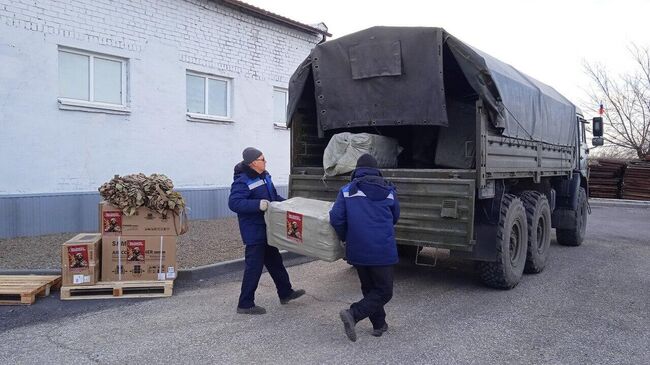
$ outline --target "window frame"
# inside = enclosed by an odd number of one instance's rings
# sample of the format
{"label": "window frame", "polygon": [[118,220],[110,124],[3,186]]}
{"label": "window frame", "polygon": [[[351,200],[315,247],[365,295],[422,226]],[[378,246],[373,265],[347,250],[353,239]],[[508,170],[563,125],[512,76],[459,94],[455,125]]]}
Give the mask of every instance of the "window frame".
{"label": "window frame", "polygon": [[[189,121],[196,122],[219,123],[232,123],[232,103],[233,79],[227,77],[211,74],[186,69],[185,76],[185,107],[187,119]],[[191,112],[187,111],[188,102],[187,97],[187,76],[202,77],[204,82],[204,113]],[[209,80],[213,80],[226,82],[226,114],[225,116],[206,114],[209,109]]]}
{"label": "window frame", "polygon": [[[61,52],[80,55],[88,57],[88,100],[64,97],[59,95],[57,99],[59,104],[59,109],[106,112],[113,112],[119,114],[126,114],[130,113],[128,102],[128,73],[129,59],[102,53],[61,46],[57,48],[57,66],[60,67],[59,55]],[[93,100],[95,95],[94,85],[95,81],[94,68],[96,58],[112,61],[119,62],[121,67],[121,90],[120,88],[121,97],[120,104],[110,103]],[[59,88],[61,82],[60,73],[58,76]]]}
{"label": "window frame", "polygon": [[[284,129],[284,130],[288,129],[286,122],[287,111],[289,95],[288,94],[288,90],[287,88],[277,87],[273,87],[273,92],[272,96],[274,96],[276,91],[277,92],[283,92],[285,95],[285,122],[283,123],[279,123],[273,120],[273,124],[274,128],[279,129]],[[272,110],[273,114],[273,118],[274,120],[275,115],[275,104],[273,101],[273,108]]]}

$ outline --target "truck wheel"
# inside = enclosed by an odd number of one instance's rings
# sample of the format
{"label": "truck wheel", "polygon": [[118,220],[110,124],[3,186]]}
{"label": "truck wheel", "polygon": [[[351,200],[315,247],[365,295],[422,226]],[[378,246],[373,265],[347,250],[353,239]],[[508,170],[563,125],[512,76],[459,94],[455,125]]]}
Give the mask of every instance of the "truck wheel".
{"label": "truck wheel", "polygon": [[505,194],[501,204],[499,222],[497,229],[496,242],[497,260],[494,262],[480,262],[479,267],[482,281],[488,286],[501,289],[510,289],[516,286],[519,282],[523,273],[526,259],[528,236],[525,211],[524,206],[520,199],[511,194]]}
{"label": "truck wheel", "polygon": [[579,190],[578,201],[578,206],[575,215],[576,227],[569,229],[556,229],[556,234],[558,243],[565,246],[580,246],[583,242],[586,231],[587,219],[587,198],[585,189],[581,187]]}
{"label": "truck wheel", "polygon": [[546,265],[547,259],[549,254],[551,237],[551,219],[550,206],[545,195],[536,191],[525,191],[521,196],[526,211],[528,238],[526,261],[524,271],[526,273],[538,273],[542,271]]}

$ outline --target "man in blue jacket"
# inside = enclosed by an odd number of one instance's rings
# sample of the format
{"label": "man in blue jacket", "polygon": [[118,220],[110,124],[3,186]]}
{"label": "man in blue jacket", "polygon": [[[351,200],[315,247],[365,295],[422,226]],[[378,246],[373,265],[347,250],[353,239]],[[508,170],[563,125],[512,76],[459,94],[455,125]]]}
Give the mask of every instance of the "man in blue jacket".
{"label": "man in blue jacket", "polygon": [[391,300],[393,291],[393,267],[398,261],[394,227],[398,220],[400,211],[395,188],[391,183],[385,180],[378,169],[376,159],[367,153],[358,159],[356,168],[351,175],[351,182],[341,189],[330,213],[330,222],[340,239],[346,242],[346,253],[347,261],[356,268],[361,284],[363,299],[353,304],[347,309],[339,312],[346,334],[351,341],[357,340],[355,328],[356,323],[366,318],[370,319],[373,327],[372,336],[380,337],[388,328],[384,306]]}
{"label": "man in blue jacket", "polygon": [[234,180],[232,184],[229,199],[229,207],[233,212],[237,213],[240,231],[245,246],[245,268],[237,310],[240,314],[263,314],[267,312],[262,306],[256,306],[254,302],[255,292],[265,265],[274,282],[282,305],[305,294],[304,290],[293,290],[285,267],[278,249],[267,244],[266,229],[264,218],[264,213],[268,208],[269,202],[285,200],[277,192],[266,169],[266,161],[262,152],[255,148],[249,147],[242,152],[243,161],[236,165],[234,169]]}

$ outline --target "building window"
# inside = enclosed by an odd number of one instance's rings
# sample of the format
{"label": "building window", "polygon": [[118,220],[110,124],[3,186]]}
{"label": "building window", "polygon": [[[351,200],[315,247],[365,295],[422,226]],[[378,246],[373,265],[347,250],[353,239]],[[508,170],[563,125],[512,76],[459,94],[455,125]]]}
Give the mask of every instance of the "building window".
{"label": "building window", "polygon": [[275,127],[280,128],[286,128],[287,109],[288,93],[286,89],[274,88],[273,93],[273,122]]}
{"label": "building window", "polygon": [[60,48],[58,52],[59,86],[59,100],[60,108],[65,109],[92,111],[101,111],[128,112],[126,106],[127,60],[121,58],[72,49]]}
{"label": "building window", "polygon": [[231,115],[230,105],[231,93],[231,80],[226,78],[189,72],[186,75],[186,108],[187,114],[190,120],[203,121],[230,121]]}

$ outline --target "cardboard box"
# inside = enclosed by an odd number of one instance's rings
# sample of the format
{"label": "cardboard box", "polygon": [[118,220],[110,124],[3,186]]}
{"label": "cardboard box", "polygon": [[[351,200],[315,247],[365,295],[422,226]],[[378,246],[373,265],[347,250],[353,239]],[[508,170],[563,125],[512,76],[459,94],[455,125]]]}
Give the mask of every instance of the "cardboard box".
{"label": "cardboard box", "polygon": [[102,254],[102,281],[158,280],[174,280],[177,274],[176,259],[176,252],[177,236],[111,236],[103,235]]}
{"label": "cardboard box", "polygon": [[98,233],[81,233],[62,244],[62,285],[69,286],[93,285],[100,280],[100,257],[102,236]]}
{"label": "cardboard box", "polygon": [[170,211],[167,215],[162,215],[157,212],[144,207],[137,208],[135,214],[131,216],[124,215],[120,209],[106,202],[101,202],[99,206],[100,226],[100,232],[106,236],[132,235],[173,236],[181,234],[182,225],[179,216]]}
{"label": "cardboard box", "polygon": [[296,197],[280,202],[272,202],[264,216],[266,224],[268,244],[285,250],[303,255],[317,258],[325,261],[332,262],[344,257],[344,250],[342,245],[329,221],[329,213],[334,203],[329,202]]}

